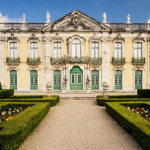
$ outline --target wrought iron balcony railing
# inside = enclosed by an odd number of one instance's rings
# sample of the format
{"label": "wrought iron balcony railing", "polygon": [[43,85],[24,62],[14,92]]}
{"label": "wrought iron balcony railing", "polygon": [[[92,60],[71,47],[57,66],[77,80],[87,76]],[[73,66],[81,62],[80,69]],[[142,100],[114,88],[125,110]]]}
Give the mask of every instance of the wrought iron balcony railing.
{"label": "wrought iron balcony railing", "polygon": [[10,64],[13,63],[20,63],[20,58],[18,57],[14,58],[10,57],[7,57],[6,60],[6,62]]}
{"label": "wrought iron balcony railing", "polygon": [[35,58],[29,57],[27,59],[27,63],[30,64],[39,64],[40,62],[40,57]]}
{"label": "wrought iron balcony railing", "polygon": [[145,62],[145,58],[144,57],[140,58],[134,58],[133,56],[132,61],[132,63],[135,64],[144,64]]}
{"label": "wrought iron balcony railing", "polygon": [[112,57],[112,64],[124,64],[125,62],[125,58],[124,57],[120,58],[118,58]]}
{"label": "wrought iron balcony railing", "polygon": [[101,64],[102,62],[102,57],[96,58],[92,58],[91,56],[90,61],[90,63],[93,64]]}
{"label": "wrought iron balcony railing", "polygon": [[50,60],[51,64],[58,64],[56,63],[60,64],[63,63],[63,57],[57,58],[51,57]]}

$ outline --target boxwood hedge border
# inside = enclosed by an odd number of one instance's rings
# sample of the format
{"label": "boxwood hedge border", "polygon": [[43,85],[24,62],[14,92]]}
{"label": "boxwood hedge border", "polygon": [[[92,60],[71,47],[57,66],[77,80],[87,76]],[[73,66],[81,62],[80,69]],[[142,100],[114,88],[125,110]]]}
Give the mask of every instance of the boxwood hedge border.
{"label": "boxwood hedge border", "polygon": [[128,132],[132,134],[135,139],[140,143],[144,150],[150,150],[150,123],[148,121],[141,117],[129,110],[124,106],[123,105],[137,104],[142,105],[150,105],[150,102],[146,102],[141,101],[137,102],[109,102],[105,103],[105,106],[107,111],[112,117],[113,118]]}

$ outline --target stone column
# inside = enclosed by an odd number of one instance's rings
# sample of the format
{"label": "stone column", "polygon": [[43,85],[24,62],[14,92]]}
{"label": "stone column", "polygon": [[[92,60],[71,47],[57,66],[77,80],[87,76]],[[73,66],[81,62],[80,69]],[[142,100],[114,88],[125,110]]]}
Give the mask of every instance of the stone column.
{"label": "stone column", "polygon": [[148,89],[150,89],[150,37],[147,38],[148,48]]}
{"label": "stone column", "polygon": [[107,35],[106,37],[102,37],[102,83],[105,82],[106,82],[108,86],[109,84],[109,43],[110,39]]}
{"label": "stone column", "polygon": [[0,81],[2,85],[3,88],[4,86],[4,44],[5,38],[4,37],[0,37]]}
{"label": "stone column", "polygon": [[44,55],[44,60],[43,58],[44,62],[44,69],[43,82],[44,80],[43,85],[43,90],[46,91],[46,83],[49,82],[50,82],[50,77],[51,79],[50,74],[50,38],[48,37],[43,37],[43,41]]}

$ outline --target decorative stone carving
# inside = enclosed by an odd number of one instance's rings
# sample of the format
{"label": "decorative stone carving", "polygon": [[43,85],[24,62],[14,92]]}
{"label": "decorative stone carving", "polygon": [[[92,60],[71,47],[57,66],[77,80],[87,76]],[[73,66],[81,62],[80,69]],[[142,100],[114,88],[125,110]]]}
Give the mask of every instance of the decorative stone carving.
{"label": "decorative stone carving", "polygon": [[37,69],[39,68],[39,64],[28,64],[29,66],[28,70],[32,70]]}
{"label": "decorative stone carving", "polygon": [[128,24],[131,23],[130,20],[130,15],[128,13],[127,18],[127,22]]}
{"label": "decorative stone carving", "polygon": [[136,64],[134,65],[132,70],[145,70],[143,66],[143,64]]}
{"label": "decorative stone carving", "polygon": [[110,41],[110,37],[106,36],[105,36],[101,38],[101,41],[104,42],[109,42]]}
{"label": "decorative stone carving", "polygon": [[104,13],[102,17],[103,17],[103,23],[107,23],[106,18],[107,20],[107,16],[105,12]]}
{"label": "decorative stone carving", "polygon": [[89,76],[87,76],[86,81],[86,89],[89,89],[90,87],[90,81]]}
{"label": "decorative stone carving", "polygon": [[20,42],[20,41],[17,37],[16,38],[12,32],[10,37],[7,37],[7,42],[10,41],[16,41]]}
{"label": "decorative stone carving", "polygon": [[133,39],[133,43],[135,41],[141,41],[145,42],[144,38],[140,36],[142,35],[141,34],[140,32],[137,36],[138,37],[136,37]]}
{"label": "decorative stone carving", "polygon": [[73,36],[68,38],[68,44],[70,44],[73,40],[75,38],[81,39],[80,40],[82,44],[85,40],[84,38],[78,35],[73,35]]}
{"label": "decorative stone carving", "polygon": [[125,39],[122,37],[121,36],[120,32],[113,40],[114,41],[121,41],[125,42]]}
{"label": "decorative stone carving", "polygon": [[49,37],[43,36],[42,39],[43,42],[51,42],[51,37]]}
{"label": "decorative stone carving", "polygon": [[38,37],[35,36],[35,34],[32,34],[31,37],[29,37],[27,41],[40,41]]}
{"label": "decorative stone carving", "polygon": [[113,68],[113,70],[125,70],[123,66],[123,64],[115,64]]}
{"label": "decorative stone carving", "polygon": [[60,34],[56,33],[57,34],[53,37],[51,37],[51,41],[57,40],[60,41],[64,42],[63,38],[58,35]]}
{"label": "decorative stone carving", "polygon": [[0,42],[4,42],[5,41],[5,37],[0,37]]}
{"label": "decorative stone carving", "polygon": [[101,65],[99,64],[95,64],[97,63],[93,64],[90,64],[90,68],[95,69],[93,70],[100,69],[101,69]]}
{"label": "decorative stone carving", "polygon": [[100,41],[101,43],[102,39],[102,38],[97,36],[95,32],[93,36],[89,38],[89,42],[92,41]]}
{"label": "decorative stone carving", "polygon": [[66,89],[66,87],[68,79],[66,78],[66,74],[64,78],[63,85],[64,89]]}
{"label": "decorative stone carving", "polygon": [[78,28],[81,22],[81,18],[79,14],[76,12],[72,14],[71,19],[71,23],[75,26],[73,27]]}
{"label": "decorative stone carving", "polygon": [[150,37],[147,37],[147,42],[150,42]]}
{"label": "decorative stone carving", "polygon": [[8,63],[10,64],[6,64],[8,65],[8,69],[6,70],[14,70],[14,69],[18,70],[18,65],[20,64],[14,63]]}

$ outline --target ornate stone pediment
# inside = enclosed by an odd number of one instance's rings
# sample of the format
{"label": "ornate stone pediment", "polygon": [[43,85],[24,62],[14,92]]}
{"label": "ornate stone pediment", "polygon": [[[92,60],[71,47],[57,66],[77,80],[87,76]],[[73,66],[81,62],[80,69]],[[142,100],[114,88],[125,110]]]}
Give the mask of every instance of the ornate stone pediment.
{"label": "ornate stone pediment", "polygon": [[55,30],[62,31],[81,31],[85,30],[98,31],[102,30],[106,31],[109,30],[109,26],[108,26],[105,24],[103,24],[90,17],[83,13],[77,10],[74,11],[61,18],[57,20],[51,24],[45,27],[43,27],[43,31],[51,31],[52,30],[57,31]]}
{"label": "ornate stone pediment", "polygon": [[101,41],[102,39],[102,38],[96,35],[96,34],[95,32],[93,36],[89,38],[89,42],[92,41]]}
{"label": "ornate stone pediment", "polygon": [[143,64],[138,64],[134,65],[132,70],[145,70],[143,66]]}
{"label": "ornate stone pediment", "polygon": [[137,36],[138,37],[136,37],[133,39],[133,43],[135,41],[141,41],[145,42],[144,38],[140,36],[142,35],[141,34],[140,32]]}
{"label": "ornate stone pediment", "polygon": [[7,37],[7,41],[16,41],[20,42],[20,40],[16,37],[15,37],[13,33],[12,33],[10,37]]}
{"label": "ornate stone pediment", "polygon": [[40,41],[38,37],[35,36],[35,34],[32,34],[31,37],[29,37],[27,41]]}
{"label": "ornate stone pediment", "polygon": [[123,64],[115,64],[113,68],[113,70],[125,70],[123,66]]}
{"label": "ornate stone pediment", "polygon": [[125,39],[122,37],[121,36],[120,32],[113,40],[114,41],[121,41],[125,42]]}

